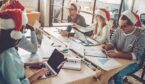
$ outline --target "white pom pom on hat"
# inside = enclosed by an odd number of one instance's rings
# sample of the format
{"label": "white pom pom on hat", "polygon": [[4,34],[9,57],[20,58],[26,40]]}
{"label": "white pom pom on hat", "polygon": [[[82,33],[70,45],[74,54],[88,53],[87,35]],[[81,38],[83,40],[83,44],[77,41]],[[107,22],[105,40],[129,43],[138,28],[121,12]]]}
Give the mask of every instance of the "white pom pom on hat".
{"label": "white pom pom on hat", "polygon": [[14,30],[10,33],[11,38],[15,39],[16,40],[21,39],[23,35],[22,32]]}

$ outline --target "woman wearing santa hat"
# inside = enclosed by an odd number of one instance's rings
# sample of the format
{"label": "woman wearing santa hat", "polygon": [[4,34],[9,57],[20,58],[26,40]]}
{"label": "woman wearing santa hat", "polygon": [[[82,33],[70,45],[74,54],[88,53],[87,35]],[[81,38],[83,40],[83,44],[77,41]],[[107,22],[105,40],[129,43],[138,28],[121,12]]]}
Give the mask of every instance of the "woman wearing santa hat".
{"label": "woman wearing santa hat", "polygon": [[[23,7],[17,5],[18,8],[19,6],[19,9],[15,8],[11,9],[9,8],[5,8],[5,10],[1,10],[0,13],[0,18],[7,20],[11,18],[15,25],[12,27],[2,27],[0,32],[0,83],[3,84],[29,84],[34,81],[38,79],[41,76],[47,72],[47,70],[45,69],[41,69],[37,72],[28,78],[25,77],[24,69],[24,65],[19,56],[16,49],[14,47],[18,44],[21,39],[22,36],[20,30],[22,26],[22,13]],[[8,23],[5,24],[9,25]]]}
{"label": "woman wearing santa hat", "polygon": [[144,51],[145,47],[144,42],[145,44],[145,34],[142,30],[137,27],[136,28],[136,24],[138,24],[139,18],[138,20],[137,14],[129,10],[125,11],[124,11],[120,17],[119,22],[119,28],[116,29],[112,36],[109,44],[107,44],[104,46],[102,47],[106,50],[105,52],[107,56],[114,58],[119,58],[132,60],[135,62],[131,64],[126,67],[114,76],[115,80],[116,83],[114,84],[123,84],[123,80],[124,76],[128,75],[132,73],[138,69],[139,65],[139,64],[141,61]]}
{"label": "woman wearing santa hat", "polygon": [[29,84],[33,82],[38,79],[38,78],[48,72],[47,71],[46,69],[41,69],[34,74],[28,78],[25,77],[24,65],[20,58],[20,56],[18,54],[16,49],[14,48],[17,44],[19,40],[14,40],[10,35],[10,33],[14,30],[10,29],[4,30],[2,28],[0,38],[0,84]]}
{"label": "woman wearing santa hat", "polygon": [[107,24],[110,19],[110,16],[109,11],[105,10],[107,9],[101,8],[97,10],[96,9],[95,15],[96,15],[95,19],[96,19],[94,24],[91,25],[86,28],[92,28],[93,30],[93,35],[90,37],[95,40],[101,44],[109,41],[110,31],[109,33],[110,28],[111,27]]}
{"label": "woman wearing santa hat", "polygon": [[[36,52],[38,48],[38,41],[36,35],[36,34],[33,27],[27,24],[28,22],[27,16],[25,10],[25,9],[21,3],[18,2],[20,1],[14,0],[4,0],[7,1],[6,3],[2,5],[1,10],[12,9],[10,10],[17,9],[21,9],[22,11],[22,20],[21,24],[23,25],[20,27],[22,28],[22,26],[25,26],[27,28],[31,30],[31,41],[27,40],[27,38],[19,31],[22,30],[22,29],[17,29],[19,28],[17,24],[18,23],[19,23],[21,19],[18,19],[18,21],[15,19],[6,19],[0,18],[1,22],[1,29],[11,29],[15,28],[16,30],[17,31],[13,31],[11,34],[11,35],[14,39],[18,39],[22,38],[21,39],[18,44],[17,47],[23,48],[24,49],[30,52],[35,53],[36,53]],[[19,16],[19,15],[20,14],[16,15]],[[18,31],[20,32],[15,32]]]}

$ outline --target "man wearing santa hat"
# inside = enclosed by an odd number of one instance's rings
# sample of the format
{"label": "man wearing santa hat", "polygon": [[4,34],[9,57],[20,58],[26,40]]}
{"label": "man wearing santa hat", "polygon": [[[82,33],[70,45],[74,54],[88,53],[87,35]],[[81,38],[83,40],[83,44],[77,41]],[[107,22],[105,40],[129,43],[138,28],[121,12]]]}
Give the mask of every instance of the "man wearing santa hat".
{"label": "man wearing santa hat", "polygon": [[75,3],[71,3],[69,6],[68,10],[69,12],[69,17],[68,15],[67,20],[69,23],[73,23],[73,25],[72,26],[68,26],[66,31],[61,31],[61,33],[60,31],[61,35],[66,36],[70,35],[74,35],[74,33],[70,33],[73,27],[74,28],[86,27],[86,23],[84,17],[79,14],[80,10],[80,7]]}
{"label": "man wearing santa hat", "polygon": [[[21,20],[21,18],[18,19],[18,21],[15,19],[6,19],[0,18],[1,22],[1,29],[14,29],[14,27],[16,31],[13,31],[11,34],[11,35],[13,38],[14,39],[21,39],[18,44],[17,47],[23,48],[24,49],[30,52],[35,53],[36,53],[36,52],[38,48],[38,41],[36,35],[36,34],[33,27],[27,24],[28,22],[28,21],[25,9],[17,0],[11,0],[7,1],[9,0],[3,0],[8,2],[5,3],[5,5],[4,3],[0,9],[3,10],[7,9],[11,10],[16,9],[21,9],[22,11],[22,23]],[[22,26],[28,28],[31,30],[31,41],[27,40],[27,38],[19,31],[22,30]],[[21,23],[22,25],[21,27],[19,26],[18,25],[20,21]],[[21,15],[19,14],[17,15],[15,16],[17,16]],[[5,18],[7,17],[6,15]]]}
{"label": "man wearing santa hat", "polygon": [[110,44],[106,44],[106,45],[102,47],[106,50],[105,52],[107,56],[114,58],[119,58],[132,60],[135,62],[131,64],[126,67],[121,71],[114,76],[115,80],[115,84],[123,84],[123,77],[132,73],[138,69],[139,65],[139,64],[141,61],[144,51],[145,47],[144,42],[145,44],[145,33],[140,29],[136,27],[136,24],[138,24],[139,18],[138,20],[137,14],[129,10],[125,11],[124,11],[121,16],[119,20],[119,28],[116,29],[111,38]]}

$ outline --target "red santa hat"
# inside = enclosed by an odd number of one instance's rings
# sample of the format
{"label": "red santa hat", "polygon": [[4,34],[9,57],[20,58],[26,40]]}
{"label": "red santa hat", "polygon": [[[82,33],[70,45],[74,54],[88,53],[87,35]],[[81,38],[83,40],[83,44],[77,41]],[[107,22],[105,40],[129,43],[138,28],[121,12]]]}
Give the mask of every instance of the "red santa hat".
{"label": "red santa hat", "polygon": [[141,25],[139,17],[137,14],[129,10],[127,10],[123,12],[122,15],[125,15],[127,18],[128,16],[128,18],[135,26],[140,27],[141,27]]}
{"label": "red santa hat", "polygon": [[15,28],[16,29],[12,31],[11,34],[10,34],[13,39],[18,40],[16,39],[21,39],[22,37],[22,32],[21,34],[20,30],[22,27],[22,12],[24,9],[24,8],[18,1],[14,1],[10,3],[6,3],[3,7],[5,10],[1,11],[0,14],[0,18],[7,19],[11,18],[14,22]]}
{"label": "red santa hat", "polygon": [[103,8],[101,8],[95,11],[95,15],[97,15],[101,16],[107,21],[111,20],[110,19],[110,15],[109,11]]}

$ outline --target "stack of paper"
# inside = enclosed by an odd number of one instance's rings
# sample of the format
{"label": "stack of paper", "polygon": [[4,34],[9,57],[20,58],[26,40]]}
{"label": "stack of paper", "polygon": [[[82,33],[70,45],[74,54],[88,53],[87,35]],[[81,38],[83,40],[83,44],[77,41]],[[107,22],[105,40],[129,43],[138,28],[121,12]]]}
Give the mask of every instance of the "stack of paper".
{"label": "stack of paper", "polygon": [[71,57],[67,57],[67,60],[64,64],[62,68],[65,69],[77,70],[81,70],[81,58]]}

